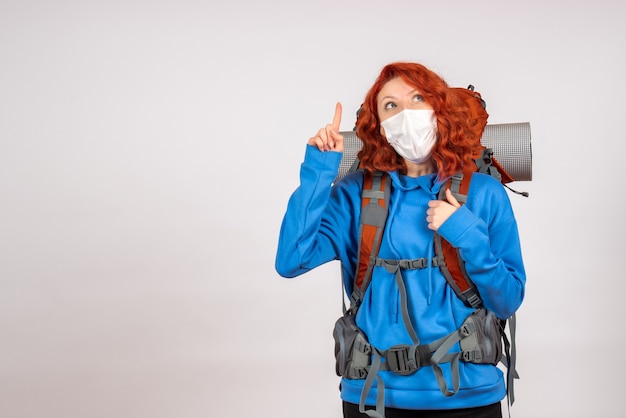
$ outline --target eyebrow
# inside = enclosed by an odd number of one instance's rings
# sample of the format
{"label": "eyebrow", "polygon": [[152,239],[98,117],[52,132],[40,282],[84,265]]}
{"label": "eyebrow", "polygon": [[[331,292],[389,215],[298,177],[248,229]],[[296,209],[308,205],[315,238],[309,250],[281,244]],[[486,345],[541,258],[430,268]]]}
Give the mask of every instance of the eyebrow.
{"label": "eyebrow", "polygon": [[[415,89],[412,89],[408,94],[409,96],[414,94],[416,93],[422,95],[422,94],[419,90]],[[381,103],[383,100],[390,99],[397,99],[397,97],[395,96],[385,96],[381,98],[380,99]]]}

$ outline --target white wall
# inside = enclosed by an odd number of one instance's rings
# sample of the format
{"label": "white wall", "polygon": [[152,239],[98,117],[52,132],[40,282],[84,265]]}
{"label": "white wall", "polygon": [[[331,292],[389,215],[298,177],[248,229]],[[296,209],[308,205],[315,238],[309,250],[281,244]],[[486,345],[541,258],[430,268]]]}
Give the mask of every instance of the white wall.
{"label": "white wall", "polygon": [[530,193],[529,199],[511,195],[521,232],[528,276],[527,297],[518,315],[519,380],[513,417],[620,417],[625,333],[622,322],[624,235],[622,168],[626,82],[626,6],[610,0],[501,2],[496,0],[421,2],[243,0],[227,2],[182,0],[70,1],[4,0],[0,5],[0,416],[11,418],[185,418],[215,416],[339,417],[338,378],[334,377],[331,328],[340,311],[338,266],[332,264],[292,281],[279,278],[273,268],[277,234],[288,196],[294,189],[307,138],[331,119],[336,100],[344,104],[343,130],[352,129],[354,112],[383,64],[401,59],[425,63],[457,87],[474,84],[487,100],[491,123],[531,122],[535,180],[514,185]]}

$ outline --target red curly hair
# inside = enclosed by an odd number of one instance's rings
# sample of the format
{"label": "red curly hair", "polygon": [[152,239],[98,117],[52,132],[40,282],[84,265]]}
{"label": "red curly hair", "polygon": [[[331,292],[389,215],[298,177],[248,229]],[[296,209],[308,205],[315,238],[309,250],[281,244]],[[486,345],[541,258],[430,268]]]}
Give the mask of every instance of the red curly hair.
{"label": "red curly hair", "polygon": [[483,148],[480,142],[480,137],[486,121],[477,129],[477,124],[481,124],[473,115],[469,107],[456,92],[461,89],[450,88],[441,77],[421,64],[404,62],[398,62],[386,65],[366,95],[364,102],[358,114],[356,125],[357,136],[363,141],[363,146],[358,155],[361,167],[369,171],[398,171],[404,174],[408,170],[405,161],[389,144],[387,140],[381,133],[377,102],[380,91],[389,80],[399,77],[406,83],[420,91],[426,102],[432,106],[436,116],[438,128],[437,140],[432,152],[432,157],[440,179],[445,179],[460,171],[465,162],[479,157]]}

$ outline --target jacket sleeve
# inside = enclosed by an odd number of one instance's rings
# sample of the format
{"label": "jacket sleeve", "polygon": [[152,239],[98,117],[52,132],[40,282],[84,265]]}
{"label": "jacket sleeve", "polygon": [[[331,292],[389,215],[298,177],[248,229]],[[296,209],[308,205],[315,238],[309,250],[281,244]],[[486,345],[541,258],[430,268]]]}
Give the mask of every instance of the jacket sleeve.
{"label": "jacket sleeve", "polygon": [[458,250],[464,262],[467,273],[476,286],[486,308],[492,311],[501,319],[509,318],[520,306],[524,297],[526,279],[517,225],[506,190],[495,180],[487,176],[473,175],[467,204],[456,210],[451,217],[442,224],[438,232]]}
{"label": "jacket sleeve", "polygon": [[337,174],[342,154],[337,152],[322,152],[314,146],[307,145],[304,161],[301,166],[300,175],[300,185],[290,197],[280,230],[275,266],[276,270],[281,276],[289,278],[300,275],[324,263],[340,258],[345,250],[346,228],[341,225],[347,221],[348,212],[339,199],[330,198],[335,193],[332,184]]}

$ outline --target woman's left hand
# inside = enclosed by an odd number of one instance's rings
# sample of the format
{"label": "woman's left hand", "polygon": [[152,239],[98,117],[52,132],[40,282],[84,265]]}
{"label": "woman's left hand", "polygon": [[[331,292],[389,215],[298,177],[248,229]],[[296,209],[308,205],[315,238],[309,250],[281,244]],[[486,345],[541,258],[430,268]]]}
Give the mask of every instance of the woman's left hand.
{"label": "woman's left hand", "polygon": [[448,202],[441,200],[431,200],[428,205],[430,207],[427,211],[427,218],[428,228],[432,230],[437,231],[440,226],[461,206],[449,189],[446,189],[446,197]]}

